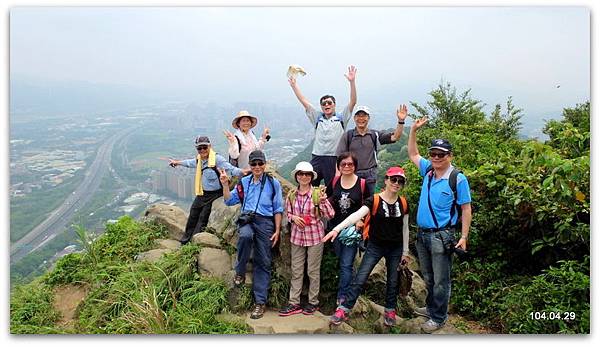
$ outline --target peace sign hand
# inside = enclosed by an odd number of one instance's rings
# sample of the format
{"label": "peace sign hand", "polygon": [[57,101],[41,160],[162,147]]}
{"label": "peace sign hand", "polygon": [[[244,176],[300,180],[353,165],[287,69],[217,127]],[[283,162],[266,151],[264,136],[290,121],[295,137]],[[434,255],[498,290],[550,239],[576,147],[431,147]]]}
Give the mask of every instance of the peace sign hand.
{"label": "peace sign hand", "polygon": [[223,186],[225,186],[229,184],[229,177],[224,169],[220,168],[218,170],[220,174],[220,175],[219,179]]}
{"label": "peace sign hand", "polygon": [[224,130],[224,134],[227,139],[230,145],[231,144],[235,144],[235,136],[230,132],[226,130]]}

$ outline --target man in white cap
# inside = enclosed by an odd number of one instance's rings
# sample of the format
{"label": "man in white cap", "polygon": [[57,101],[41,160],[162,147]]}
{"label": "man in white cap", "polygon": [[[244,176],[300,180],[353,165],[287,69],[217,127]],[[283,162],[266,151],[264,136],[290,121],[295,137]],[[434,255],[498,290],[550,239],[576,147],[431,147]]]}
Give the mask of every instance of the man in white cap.
{"label": "man in white cap", "polygon": [[346,152],[350,152],[354,154],[359,162],[355,172],[357,176],[365,179],[370,192],[375,192],[376,183],[378,168],[377,152],[382,144],[388,144],[393,143],[400,139],[407,114],[407,109],[406,105],[400,105],[397,110],[397,117],[398,121],[394,132],[389,132],[374,130],[368,128],[371,112],[367,106],[358,106],[354,113],[354,120],[356,127],[347,131],[341,138],[337,147],[336,155]]}
{"label": "man in white cap", "polygon": [[[408,153],[409,157],[419,170],[420,175],[424,177],[420,195],[417,216],[418,230],[416,244],[420,266],[427,289],[426,307],[415,309],[416,314],[429,318],[421,327],[424,332],[431,333],[443,327],[448,317],[448,307],[451,290],[451,281],[452,253],[460,251],[466,251],[469,232],[472,217],[470,188],[466,177],[452,166],[453,151],[452,146],[447,139],[434,139],[429,148],[429,160],[420,156],[416,142],[417,130],[427,122],[427,118],[423,118],[416,121],[410,130],[408,142]],[[460,230],[461,236],[457,243],[455,235]]]}
{"label": "man in white cap", "polygon": [[356,68],[350,65],[348,72],[345,76],[350,84],[350,100],[348,104],[341,114],[336,113],[336,101],[334,97],[330,95],[325,95],[321,97],[320,102],[321,110],[317,111],[314,107],[301,92],[297,84],[295,77],[292,76],[288,79],[294,93],[305,109],[307,117],[315,129],[315,137],[312,152],[312,157],[310,162],[318,176],[312,182],[313,186],[318,186],[322,179],[328,188],[328,194],[330,194],[330,184],[336,172],[336,151],[337,145],[349,121],[357,99],[355,82],[356,74]]}

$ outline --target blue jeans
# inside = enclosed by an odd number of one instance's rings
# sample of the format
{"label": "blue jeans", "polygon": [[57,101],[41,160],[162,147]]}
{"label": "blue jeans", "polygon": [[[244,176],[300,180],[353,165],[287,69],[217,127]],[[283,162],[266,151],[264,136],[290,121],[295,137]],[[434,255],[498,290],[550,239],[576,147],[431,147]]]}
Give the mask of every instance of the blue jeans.
{"label": "blue jeans", "polygon": [[422,274],[427,287],[427,295],[426,302],[427,310],[432,320],[438,323],[444,323],[447,319],[448,307],[451,290],[451,280],[452,254],[446,254],[443,245],[441,237],[449,237],[452,231],[424,232],[419,230],[417,237],[416,246]]}
{"label": "blue jeans", "polygon": [[254,249],[253,264],[253,291],[256,304],[265,304],[267,300],[268,291],[271,275],[271,264],[272,260],[271,245],[271,240],[274,230],[274,221],[272,217],[264,217],[257,214],[253,221],[239,228],[239,238],[237,244],[237,263],[235,267],[236,274],[244,276],[246,272],[246,266],[251,254],[252,249]]}
{"label": "blue jeans", "polygon": [[364,255],[360,265],[350,287],[346,301],[341,305],[348,310],[354,306],[363,289],[363,287],[373,269],[383,256],[385,257],[387,270],[385,305],[385,309],[396,309],[398,292],[399,292],[398,274],[397,269],[401,259],[403,249],[402,244],[378,244],[373,241],[369,241]]}
{"label": "blue jeans", "polygon": [[351,246],[347,246],[343,244],[336,238],[333,243],[334,251],[339,260],[339,265],[340,269],[339,276],[339,281],[337,297],[338,300],[347,297],[351,282],[354,275],[353,266],[354,261],[358,248],[358,244]]}

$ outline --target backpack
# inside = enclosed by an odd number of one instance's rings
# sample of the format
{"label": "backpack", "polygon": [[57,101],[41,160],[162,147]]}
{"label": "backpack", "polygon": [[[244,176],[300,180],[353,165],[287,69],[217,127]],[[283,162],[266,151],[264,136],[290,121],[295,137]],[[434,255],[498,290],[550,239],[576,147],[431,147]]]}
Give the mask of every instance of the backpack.
{"label": "backpack", "polygon": [[[366,217],[364,221],[363,232],[363,240],[367,240],[369,232],[370,226],[370,220],[376,213],[380,202],[380,198],[379,194],[373,194],[373,205],[370,213]],[[403,195],[399,197],[401,208],[402,214],[405,215],[408,213],[408,204],[406,199]]]}
{"label": "backpack", "polygon": [[[263,188],[266,181],[267,180],[271,183],[272,192],[271,201],[275,196],[275,187],[273,181],[273,177],[269,174],[265,172],[263,174],[264,176],[261,183],[261,189]],[[243,206],[245,193],[242,181],[243,183],[243,179],[244,178],[240,179],[235,188],[238,194],[239,200],[240,198],[240,202]],[[253,174],[249,173],[248,175],[244,176],[245,177],[246,177]]]}
{"label": "backpack", "polygon": [[[454,167],[450,174],[448,183],[452,191],[453,195],[453,203],[450,212],[450,218],[448,223],[446,227],[458,227],[461,222],[462,209],[460,207],[457,202],[457,178],[458,174],[463,173],[462,171]],[[432,165],[429,165],[426,170],[425,176],[428,176],[428,195],[429,193],[429,189],[431,185],[431,179],[433,175],[433,169]],[[456,210],[457,216],[457,224],[453,226],[451,224]],[[435,216],[433,213],[432,209],[429,210],[432,215],[436,224]]]}
{"label": "backpack", "polygon": [[[237,159],[233,159],[230,155],[228,158],[229,163],[236,167],[240,167],[238,165],[239,159],[239,155]],[[236,136],[238,135],[234,135],[238,144],[238,153],[240,153],[242,147],[240,139]]]}
{"label": "backpack", "polygon": [[[364,202],[364,194],[366,186],[366,180],[362,178],[359,178],[360,182],[361,198],[361,203]],[[332,192],[336,184],[339,180],[341,176],[340,175],[336,175],[332,180],[331,185]]]}
{"label": "backpack", "polygon": [[[217,178],[221,177],[220,176],[220,172],[218,170],[216,166],[210,167],[208,166],[201,169],[202,173],[204,170],[211,169],[214,171],[217,176]],[[219,179],[218,179],[220,187],[221,187],[222,190],[222,184]],[[196,159],[196,165],[198,165],[198,159]]]}
{"label": "backpack", "polygon": [[[319,205],[320,201],[319,196],[319,189],[316,187],[311,187],[311,199],[315,210],[315,214],[319,219],[320,217],[320,210]],[[297,197],[297,189],[291,189],[286,198],[290,201],[292,208],[293,208],[295,201]]]}
{"label": "backpack", "polygon": [[[317,119],[317,120],[315,123],[315,131],[317,128],[319,123],[322,122],[323,122],[324,118],[325,118],[323,113],[321,113]],[[335,114],[332,116],[332,120],[337,121],[339,121],[341,124],[343,129],[345,129],[344,121],[337,116],[337,114]]]}
{"label": "backpack", "polygon": [[[375,131],[374,132],[369,131],[366,133],[371,137],[373,144],[375,161],[378,165],[378,161],[377,154],[378,148],[377,144],[379,139],[379,132]],[[354,133],[357,129],[351,129],[346,132],[346,137],[347,149],[349,152],[351,142],[354,137]],[[374,135],[373,136],[373,132],[376,134]]]}

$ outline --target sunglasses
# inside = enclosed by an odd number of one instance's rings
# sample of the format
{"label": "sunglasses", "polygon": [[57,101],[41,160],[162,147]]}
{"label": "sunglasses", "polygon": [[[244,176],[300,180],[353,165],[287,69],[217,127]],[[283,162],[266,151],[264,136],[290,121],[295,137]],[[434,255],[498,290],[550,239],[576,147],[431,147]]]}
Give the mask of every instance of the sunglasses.
{"label": "sunglasses", "polygon": [[341,162],[340,165],[340,167],[354,167],[354,163],[352,162]]}
{"label": "sunglasses", "polygon": [[321,102],[321,106],[332,105],[333,105],[333,101],[327,100],[325,100]]}
{"label": "sunglasses", "polygon": [[262,166],[266,164],[262,161],[254,161],[250,163],[250,166],[254,167],[255,166]]}
{"label": "sunglasses", "polygon": [[207,150],[208,148],[208,146],[206,145],[199,145],[201,146],[197,146],[196,149],[199,150]]}
{"label": "sunglasses", "polygon": [[435,158],[436,157],[441,159],[442,158],[447,157],[445,156],[449,155],[449,152],[430,152],[429,155],[431,158]]}
{"label": "sunglasses", "polygon": [[404,177],[400,176],[392,176],[388,178],[391,183],[393,183],[404,184],[405,180]]}
{"label": "sunglasses", "polygon": [[296,175],[299,176],[311,176],[312,178],[312,173],[310,172],[297,172]]}

